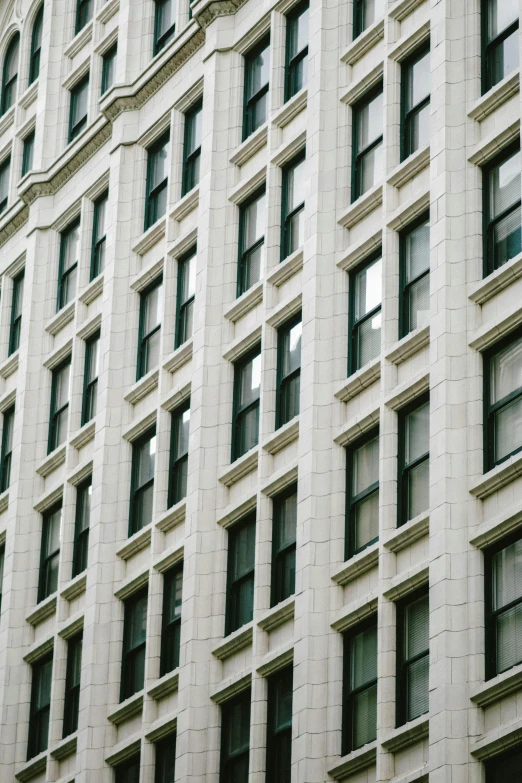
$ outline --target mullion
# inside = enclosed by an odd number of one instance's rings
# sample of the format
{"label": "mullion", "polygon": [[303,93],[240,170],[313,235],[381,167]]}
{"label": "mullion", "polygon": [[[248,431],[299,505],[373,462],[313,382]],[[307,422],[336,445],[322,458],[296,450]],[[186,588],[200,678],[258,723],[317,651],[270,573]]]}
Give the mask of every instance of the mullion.
{"label": "mullion", "polygon": [[429,450],[423,454],[410,462],[404,465],[405,472],[409,472],[415,468],[420,464],[425,461],[429,458]]}
{"label": "mullion", "polygon": [[429,275],[430,271],[429,267],[422,272],[416,277],[412,279],[408,282],[404,284],[403,290],[406,297],[408,296],[410,288],[415,284],[425,277]]}
{"label": "mullion", "polygon": [[305,203],[304,201],[301,203],[290,212],[286,214],[286,222],[288,222],[305,207]]}
{"label": "mullion", "polygon": [[416,114],[427,105],[430,103],[431,95],[427,95],[417,104],[412,107],[406,112],[404,117],[405,125],[408,125],[410,120],[412,116]]}
{"label": "mullion", "polygon": [[355,496],[351,497],[351,503],[354,505],[359,503],[371,495],[377,490],[379,489],[379,483],[380,482],[376,481],[367,488],[363,490]]}
{"label": "mullion", "polygon": [[374,140],[364,148],[358,151],[356,155],[356,161],[357,163],[369,152],[374,148],[383,142],[383,133],[382,135]]}
{"label": "mullion", "polygon": [[520,198],[518,201],[514,202],[508,206],[505,210],[494,218],[490,220],[488,227],[490,231],[496,224],[500,222],[504,219],[512,212],[519,208],[521,204]]}
{"label": "mullion", "polygon": [[519,27],[519,21],[520,20],[516,19],[506,28],[502,31],[493,39],[489,41],[486,45],[485,52],[487,61],[489,64],[489,60],[492,50],[496,49],[502,43],[515,32]]}
{"label": "mullion", "polygon": [[521,604],[522,602],[522,596],[515,599],[507,604],[503,605],[502,607],[496,610],[492,610],[491,613],[492,618],[496,619],[502,614]]}
{"label": "mullion", "polygon": [[354,321],[353,328],[354,330],[358,330],[363,323],[368,320],[372,318],[380,312],[382,308],[382,302],[372,310],[366,313],[357,320]]}

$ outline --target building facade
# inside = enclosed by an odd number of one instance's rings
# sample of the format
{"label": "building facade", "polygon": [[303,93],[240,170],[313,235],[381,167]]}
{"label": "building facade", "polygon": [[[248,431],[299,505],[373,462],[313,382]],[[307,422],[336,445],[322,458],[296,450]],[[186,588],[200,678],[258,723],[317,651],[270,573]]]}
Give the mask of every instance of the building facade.
{"label": "building facade", "polygon": [[4,0],[0,12],[0,425],[0,780],[42,783],[326,783],[494,783],[522,778],[522,284],[519,28],[521,0],[193,0]]}

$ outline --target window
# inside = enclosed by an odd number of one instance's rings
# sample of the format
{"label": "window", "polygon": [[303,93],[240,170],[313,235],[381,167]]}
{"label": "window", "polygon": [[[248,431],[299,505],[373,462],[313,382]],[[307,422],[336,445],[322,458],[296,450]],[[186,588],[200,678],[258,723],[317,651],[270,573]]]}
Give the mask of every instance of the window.
{"label": "window", "polygon": [[277,672],[268,678],[268,710],[267,733],[267,755],[266,760],[267,780],[279,783],[291,783],[292,729],[293,666],[288,666]]}
{"label": "window", "polygon": [[414,152],[429,142],[430,132],[430,53],[428,44],[403,63],[401,69],[402,105],[401,160],[405,159]]}
{"label": "window", "polygon": [[379,436],[378,432],[373,431],[346,448],[347,464],[346,470],[347,487],[345,557],[348,559],[378,540],[379,534]]}
{"label": "window", "polygon": [[5,546],[1,546],[0,549],[0,614],[2,609],[3,585],[4,572],[5,556]]}
{"label": "window", "polygon": [[518,4],[503,0],[483,0],[482,5],[483,52],[482,63],[482,70],[483,92],[485,92],[513,72],[519,66],[519,44],[518,40],[519,18]]}
{"label": "window", "polygon": [[255,194],[240,206],[239,264],[237,294],[239,296],[260,280],[264,251],[264,239],[266,224],[266,202],[265,187]]}
{"label": "window", "polygon": [[9,199],[9,188],[10,170],[11,158],[9,157],[0,164],[0,214],[6,209]]}
{"label": "window", "polygon": [[75,33],[77,33],[91,20],[93,13],[94,0],[77,0],[76,11],[76,18]]}
{"label": "window", "polygon": [[167,572],[164,577],[163,616],[162,639],[160,671],[161,676],[179,667],[182,597],[183,573],[183,562]]}
{"label": "window", "polygon": [[60,247],[58,293],[57,312],[61,309],[73,299],[76,295],[77,273],[79,250],[79,232],[80,222],[78,219],[61,234]]}
{"label": "window", "polygon": [[485,577],[486,593],[485,597],[486,613],[485,637],[486,645],[486,676],[488,680],[522,662],[522,634],[521,630],[522,606],[522,539],[509,538],[508,542],[503,541],[487,551],[485,557]]}
{"label": "window", "polygon": [[399,329],[399,334],[401,338],[412,331],[429,325],[430,317],[430,279],[429,275],[430,267],[430,232],[428,216],[424,216],[400,235],[400,257],[401,261],[400,276],[400,287],[402,292]]}
{"label": "window", "polygon": [[27,761],[47,749],[49,728],[52,668],[52,654],[39,660],[32,665],[32,678]]}
{"label": "window", "polygon": [[43,8],[43,3],[36,15],[33,26],[31,41],[31,47],[29,73],[29,86],[38,78],[40,69],[41,48],[42,40],[43,16],[44,6]]}
{"label": "window", "polygon": [[259,419],[261,368],[261,347],[258,346],[234,364],[234,407],[232,441],[232,462],[257,445],[259,436]]}
{"label": "window", "polygon": [[255,559],[255,542],[256,520],[254,513],[234,525],[229,531],[228,572],[226,619],[226,636],[251,621],[253,616],[254,579]]}
{"label": "window", "polygon": [[96,416],[97,400],[97,392],[99,368],[99,349],[100,333],[97,332],[86,341],[85,367],[84,370],[84,383],[82,407],[82,426]]}
{"label": "window", "polygon": [[241,693],[236,697],[222,705],[221,752],[220,777],[220,783],[248,783],[249,775],[250,708],[251,698],[251,688]]}
{"label": "window", "polygon": [[285,102],[291,98],[307,84],[308,70],[309,15],[309,2],[300,4],[287,15],[286,50]]}
{"label": "window", "polygon": [[115,783],[139,783],[140,779],[140,755],[136,755],[115,767]]}
{"label": "window", "polygon": [[60,365],[52,371],[51,400],[48,453],[50,453],[56,448],[64,442],[67,436],[68,422],[69,393],[70,379],[70,367],[71,357],[69,356],[64,363]]}
{"label": "window", "polygon": [[145,223],[145,231],[149,228],[166,213],[168,192],[168,160],[170,135],[168,131],[152,146],[148,149],[147,170],[146,208]]}
{"label": "window", "polygon": [[385,4],[386,0],[355,0],[354,5],[354,39],[360,35],[364,30],[372,25],[375,21],[384,16]]}
{"label": "window", "polygon": [[519,332],[515,339],[510,337],[484,356],[484,361],[485,441],[484,445],[485,471],[491,469],[522,449],[522,336]]}
{"label": "window", "polygon": [[486,766],[486,783],[505,783],[506,780],[513,780],[522,779],[522,752],[519,744],[514,750],[510,750],[508,753],[497,756],[485,762]]}
{"label": "window", "polygon": [[80,689],[82,658],[83,631],[69,640],[68,644],[66,678],[64,706],[63,733],[64,738],[75,732],[78,727]]}
{"label": "window", "polygon": [[73,556],[73,567],[72,578],[86,570],[88,559],[88,547],[91,505],[92,487],[92,476],[90,476],[77,487],[76,507],[75,530]]}
{"label": "window", "polygon": [[4,61],[2,79],[2,88],[1,111],[2,116],[14,103],[17,96],[18,64],[20,35],[15,33],[7,49]]}
{"label": "window", "polygon": [[297,505],[297,485],[294,484],[276,497],[273,502],[272,560],[272,584],[271,607],[276,605],[295,593],[295,567],[296,545]]}
{"label": "window", "polygon": [[202,135],[202,101],[199,101],[194,107],[185,114],[184,148],[183,163],[182,190],[182,196],[184,196],[198,184],[200,179],[200,166]]}
{"label": "window", "polygon": [[23,146],[22,167],[21,176],[24,176],[33,169],[34,159],[35,130],[27,135],[23,141]]}
{"label": "window", "polygon": [[178,266],[176,336],[175,347],[177,348],[189,339],[193,333],[194,307],[196,279],[196,268],[197,252],[195,247],[179,260]]}
{"label": "window", "polygon": [[156,432],[154,427],[146,433],[138,440],[133,443],[132,466],[132,477],[130,526],[129,537],[152,521],[154,476],[156,447]]}
{"label": "window", "polygon": [[484,267],[485,276],[499,268],[522,251],[521,220],[521,153],[518,143],[515,148],[511,147],[484,170],[483,204],[485,228]]}
{"label": "window", "polygon": [[188,461],[188,456],[190,421],[190,399],[172,413],[171,437],[169,491],[168,507],[170,507],[186,497],[187,491]]}
{"label": "window", "polygon": [[159,741],[155,744],[156,754],[156,764],[155,779],[154,783],[174,783],[175,777],[176,740],[176,735],[170,735]]}
{"label": "window", "polygon": [[373,616],[366,622],[347,632],[344,636],[342,747],[342,754],[345,755],[376,739],[377,729],[377,621]]}
{"label": "window", "polygon": [[147,619],[147,612],[148,590],[146,588],[125,601],[123,647],[120,701],[123,701],[143,689],[145,676],[146,629]]}
{"label": "window", "polygon": [[1,458],[1,471],[0,492],[4,492],[10,487],[11,463],[12,459],[13,437],[15,408],[13,406],[4,412],[3,417],[2,443]]}
{"label": "window", "polygon": [[268,101],[270,58],[270,39],[266,38],[253,49],[245,55],[245,85],[243,139],[245,139],[267,121],[268,115]]}
{"label": "window", "polygon": [[60,544],[60,533],[62,509],[61,504],[46,512],[43,516],[40,571],[39,577],[38,602],[39,603],[49,596],[56,592],[58,584],[58,575]]}
{"label": "window", "polygon": [[154,44],[154,55],[158,54],[174,37],[175,33],[175,28],[177,5],[176,0],[155,0]]}
{"label": "window", "polygon": [[282,218],[281,260],[283,260],[304,245],[304,217],[305,169],[305,150],[300,155],[283,169]]}
{"label": "window", "polygon": [[77,137],[87,124],[88,112],[88,103],[89,73],[70,90],[70,108],[69,131],[68,141],[70,142]]}
{"label": "window", "polygon": [[276,428],[281,427],[299,414],[300,400],[301,343],[302,329],[302,317],[300,312],[289,322],[280,328],[278,332],[278,369],[276,415]]}
{"label": "window", "polygon": [[13,279],[13,287],[11,313],[10,333],[9,338],[9,356],[18,350],[20,343],[23,303],[25,269]]}
{"label": "window", "polygon": [[348,375],[352,374],[380,355],[381,349],[381,315],[382,293],[382,264],[381,249],[376,254],[364,262],[363,266],[353,272],[350,276],[349,286],[350,292],[350,329],[349,362]]}
{"label": "window", "polygon": [[115,43],[103,56],[101,91],[101,95],[104,95],[114,83],[115,77],[117,50],[117,43]]}
{"label": "window", "polygon": [[429,508],[429,402],[425,396],[400,412],[399,417],[399,459],[400,473],[399,477],[398,524],[404,524]]}
{"label": "window", "polygon": [[159,363],[160,353],[161,325],[163,314],[163,281],[161,276],[148,288],[140,294],[139,346],[137,368],[137,381],[151,370],[157,367]]}
{"label": "window", "polygon": [[397,712],[397,726],[413,720],[429,711],[429,600],[427,592],[424,590],[409,596],[404,602],[397,605],[397,663],[398,661],[396,706]]}
{"label": "window", "polygon": [[384,170],[383,141],[383,96],[381,84],[364,97],[362,101],[353,107],[353,150],[352,173],[352,203],[356,200],[383,178]]}
{"label": "window", "polygon": [[94,204],[94,210],[93,233],[91,262],[90,279],[92,280],[96,277],[103,271],[105,264],[106,234],[106,218],[108,199],[108,192],[105,192]]}

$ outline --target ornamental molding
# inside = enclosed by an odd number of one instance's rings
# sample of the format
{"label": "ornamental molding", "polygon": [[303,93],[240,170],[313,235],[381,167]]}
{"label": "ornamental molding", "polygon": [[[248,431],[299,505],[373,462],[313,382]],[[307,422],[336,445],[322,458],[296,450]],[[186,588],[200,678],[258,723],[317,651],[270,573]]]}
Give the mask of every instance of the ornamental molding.
{"label": "ornamental molding", "polygon": [[211,24],[217,17],[230,15],[234,15],[237,11],[247,0],[212,0],[202,10],[201,12],[198,12],[197,7],[194,11],[194,15],[197,21],[201,26],[203,30]]}
{"label": "ornamental molding", "polygon": [[0,247],[2,247],[18,229],[22,227],[29,219],[29,207],[25,204],[0,230]]}

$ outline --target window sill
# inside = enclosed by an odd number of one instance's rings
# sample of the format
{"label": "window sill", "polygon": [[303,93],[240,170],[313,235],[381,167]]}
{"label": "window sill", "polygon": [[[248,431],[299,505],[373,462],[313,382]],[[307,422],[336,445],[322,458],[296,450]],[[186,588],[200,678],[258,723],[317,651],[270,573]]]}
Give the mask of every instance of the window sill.
{"label": "window sill", "polygon": [[384,541],[384,547],[395,554],[429,534],[429,512],[427,511],[422,513],[394,531],[387,540]]}
{"label": "window sill", "polygon": [[371,213],[382,204],[383,192],[383,186],[381,182],[362,195],[345,210],[341,215],[337,222],[346,229],[350,229],[360,221]]}
{"label": "window sill", "polygon": [[130,538],[123,547],[116,551],[116,556],[125,561],[130,559],[139,552],[150,546],[152,533],[152,525],[148,525],[147,527],[141,529]]}
{"label": "window sill", "polygon": [[291,443],[298,439],[299,435],[299,417],[298,415],[289,422],[281,427],[268,439],[263,443],[262,448],[273,456]]}
{"label": "window sill", "polygon": [[164,363],[163,368],[166,372],[174,373],[184,365],[191,360],[193,352],[193,339],[191,338],[176,349]]}
{"label": "window sill", "polygon": [[79,300],[86,305],[88,305],[94,301],[103,291],[104,279],[103,273],[102,273],[92,280],[79,297]]}
{"label": "window sill", "polygon": [[380,357],[378,357],[351,375],[348,379],[343,382],[334,394],[336,398],[343,402],[347,402],[358,395],[359,393],[368,388],[380,378],[381,374],[381,362]]}
{"label": "window sill", "polygon": [[36,469],[36,471],[42,478],[46,478],[49,475],[62,464],[65,462],[66,454],[66,444],[64,443],[58,447],[40,463]]}
{"label": "window sill", "polygon": [[395,211],[387,224],[388,227],[394,231],[400,231],[413,221],[419,217],[430,208],[430,191],[426,190],[421,196],[415,196],[404,203]]}
{"label": "window sill", "polygon": [[335,766],[328,769],[328,774],[336,780],[342,781],[358,772],[375,765],[377,756],[377,742],[375,741],[343,757]]}
{"label": "window sill", "polygon": [[18,103],[23,109],[27,110],[34,101],[38,94],[38,88],[39,80],[37,77],[34,82],[29,86],[19,99]]}
{"label": "window sill", "polygon": [[19,349],[10,356],[7,359],[0,367],[0,376],[5,379],[6,379],[11,375],[18,369],[19,361]]}
{"label": "window sill", "polygon": [[76,303],[74,300],[62,308],[45,326],[45,331],[49,333],[53,336],[55,336],[69,323],[74,319]]}
{"label": "window sill", "polygon": [[400,22],[413,12],[416,8],[422,4],[426,0],[399,0],[389,11],[390,16]]}
{"label": "window sill", "polygon": [[51,750],[50,755],[54,758],[60,761],[76,753],[77,747],[77,735],[76,733],[65,738]]}
{"label": "window sill", "polygon": [[510,694],[522,689],[522,665],[518,665],[488,681],[477,689],[470,697],[471,701],[480,707],[486,707]]}
{"label": "window sill", "polygon": [[519,452],[487,473],[477,482],[469,490],[471,494],[481,500],[485,499],[495,492],[504,487],[517,478],[522,475],[522,452]]}
{"label": "window sill", "polygon": [[219,660],[222,661],[230,657],[247,646],[251,645],[253,636],[253,620],[251,622],[229,635],[226,640],[212,650],[212,654]]}
{"label": "window sill", "polygon": [[522,253],[520,253],[503,266],[493,272],[477,284],[473,285],[468,295],[469,299],[479,305],[482,305],[521,277],[522,277]]}
{"label": "window sill", "polygon": [[23,783],[34,778],[42,772],[46,772],[47,766],[48,753],[47,750],[25,763],[25,765],[15,774],[15,778]]}
{"label": "window sill", "polygon": [[7,509],[9,504],[9,489],[8,487],[0,496],[0,514],[4,513]]}
{"label": "window sill", "polygon": [[93,37],[93,29],[94,21],[91,19],[75,36],[70,43],[64,50],[64,55],[70,59],[74,58],[81,50]]}
{"label": "window sill", "polygon": [[158,559],[153,562],[153,569],[163,574],[175,566],[183,561],[184,553],[184,544],[163,551]]}
{"label": "window sill", "polygon": [[235,461],[230,468],[218,477],[218,481],[227,487],[232,486],[245,476],[257,469],[259,456],[259,446],[257,446]]}
{"label": "window sill", "polygon": [[244,140],[232,155],[229,162],[239,167],[241,167],[260,150],[267,143],[268,125],[266,122]]}
{"label": "window sill", "polygon": [[522,307],[518,306],[499,322],[492,323],[491,321],[476,331],[474,337],[469,343],[469,347],[477,351],[484,351],[507,335],[516,328],[522,324]]}
{"label": "window sill", "polygon": [[522,524],[522,512],[519,502],[503,511],[492,519],[480,525],[476,528],[470,541],[472,545],[480,549],[486,548],[499,541],[518,530]]}
{"label": "window sill", "polygon": [[52,631],[52,636],[43,641],[39,640],[30,648],[28,653],[22,658],[27,664],[32,664],[44,657],[54,649],[54,643],[55,639],[54,635],[54,631]]}
{"label": "window sill", "polygon": [[185,521],[186,515],[186,498],[185,497],[159,517],[155,524],[156,527],[163,532],[167,532]]}
{"label": "window sill", "polygon": [[275,287],[279,287],[289,279],[301,269],[303,265],[304,252],[302,247],[301,247],[282,261],[267,277],[267,282]]}
{"label": "window sill", "polygon": [[245,690],[250,686],[252,679],[251,671],[245,669],[240,672],[227,679],[224,683],[220,683],[219,688],[210,694],[210,699],[217,704],[222,704],[228,701],[238,694]]}
{"label": "window sill", "polygon": [[114,591],[114,596],[120,600],[125,600],[138,591],[148,583],[149,577],[149,567],[141,571],[138,575],[133,577],[124,583],[121,587]]}
{"label": "window sill", "polygon": [[106,24],[108,20],[118,12],[120,7],[120,0],[108,0],[102,7],[98,13],[96,17],[97,21],[102,24]]}
{"label": "window sill", "polygon": [[388,56],[397,62],[402,62],[412,54],[429,39],[430,29],[430,21],[427,22],[416,28],[413,33],[405,35],[396,42]]}
{"label": "window sill", "polygon": [[468,117],[479,122],[481,122],[520,90],[520,69],[517,68],[515,72],[511,74],[493,87],[486,93],[477,100],[472,108],[468,113]]}
{"label": "window sill", "polygon": [[83,572],[72,579],[61,592],[60,595],[65,599],[70,601],[76,598],[80,595],[85,592],[87,577],[86,572]]}
{"label": "window sill", "polygon": [[79,431],[70,439],[70,445],[78,450],[84,447],[89,442],[94,439],[96,427],[96,419],[94,418],[81,427]]}
{"label": "window sill", "polygon": [[410,155],[394,170],[387,180],[388,184],[400,189],[405,184],[430,165],[430,147],[428,144]]}
{"label": "window sill", "polygon": [[156,681],[156,684],[147,690],[147,695],[155,700],[159,700],[178,690],[179,682],[179,668],[178,668],[168,673]]}
{"label": "window sill", "polygon": [[295,614],[295,596],[293,595],[268,610],[261,619],[257,621],[257,625],[263,630],[268,633],[284,624],[288,621],[293,619]]}
{"label": "window sill", "polygon": [[268,677],[293,662],[294,656],[294,652],[293,639],[291,642],[276,648],[275,650],[271,650],[262,658],[266,661],[257,667],[257,672],[263,677]]}
{"label": "window sill", "polygon": [[159,369],[156,368],[148,373],[138,381],[134,385],[128,393],[124,396],[124,400],[134,405],[142,400],[158,387],[159,381]]}
{"label": "window sill", "polygon": [[305,149],[307,134],[306,130],[304,130],[288,142],[283,143],[271,158],[270,162],[274,165],[280,167],[284,166]]}
{"label": "window sill", "polygon": [[520,743],[522,738],[522,720],[520,718],[510,723],[502,725],[484,735],[481,740],[477,741],[470,749],[470,754],[479,761],[484,761],[493,757],[502,752],[506,752]]}
{"label": "window sill", "polygon": [[25,617],[25,621],[34,627],[35,627],[41,623],[50,616],[54,615],[56,611],[57,597],[56,592],[38,604],[35,610]]}
{"label": "window sill", "polygon": [[5,132],[10,126],[14,122],[15,106],[16,105],[12,105],[7,111],[0,119],[0,136],[4,134]]}
{"label": "window sill", "polygon": [[267,317],[266,321],[272,328],[277,329],[296,314],[302,310],[302,292],[297,295],[288,297],[281,302],[276,307],[272,309],[271,314]]}
{"label": "window sill", "polygon": [[170,213],[170,217],[178,222],[180,222],[199,205],[199,184],[178,201],[176,205]]}
{"label": "window sill", "polygon": [[138,275],[135,276],[130,284],[130,288],[136,292],[140,293],[157,281],[160,275],[162,274],[164,266],[164,259],[162,257],[140,271]]}
{"label": "window sill", "polygon": [[125,722],[132,717],[142,712],[144,699],[143,690],[127,699],[119,705],[117,709],[107,716],[108,720],[115,725],[118,726]]}
{"label": "window sill", "polygon": [[232,305],[227,307],[222,316],[233,323],[235,323],[246,314],[250,311],[258,304],[263,301],[263,281],[260,280],[238,298],[234,302]]}
{"label": "window sill", "polygon": [[379,424],[380,416],[380,407],[374,403],[371,409],[363,411],[360,415],[353,419],[343,426],[334,438],[334,442],[343,447],[347,446],[368,432]]}
{"label": "window sill", "polygon": [[383,592],[384,597],[391,601],[397,601],[412,592],[429,583],[429,563],[425,561],[418,565],[390,580],[391,586]]}
{"label": "window sill", "polygon": [[430,377],[428,373],[424,370],[396,388],[392,396],[385,398],[385,405],[393,411],[398,411],[429,390]]}
{"label": "window sill", "polygon": [[379,542],[376,542],[353,557],[348,561],[343,564],[342,568],[337,570],[331,574],[331,579],[339,585],[344,586],[377,566],[379,559]]}
{"label": "window sill", "polygon": [[279,110],[275,114],[272,119],[272,124],[282,129],[285,127],[300,113],[307,107],[308,95],[308,89],[306,85],[298,92]]}
{"label": "window sill", "polygon": [[361,599],[356,600],[345,606],[338,612],[338,616],[331,624],[332,629],[338,632],[344,632],[370,617],[377,612],[378,598],[375,593],[368,593]]}
{"label": "window sill", "polygon": [[109,755],[105,757],[105,761],[111,768],[117,766],[138,753],[139,753],[141,747],[142,741],[141,737],[135,738],[135,734],[130,737],[132,738],[127,737],[117,744],[111,747]]}
{"label": "window sill", "polygon": [[341,61],[352,66],[377,44],[380,40],[384,38],[384,19],[383,17],[359,34],[345,50],[341,56]]}
{"label": "window sill", "polygon": [[166,217],[162,216],[151,226],[144,232],[136,244],[132,248],[132,252],[142,256],[166,235]]}
{"label": "window sill", "polygon": [[396,365],[399,365],[423,348],[429,345],[430,337],[430,325],[420,328],[411,332],[399,340],[385,356],[386,359]]}
{"label": "window sill", "polygon": [[352,83],[347,92],[341,97],[341,101],[347,105],[352,106],[359,101],[359,99],[376,86],[383,79],[383,62],[381,61],[371,70],[363,75],[359,80],[354,83]]}
{"label": "window sill", "polygon": [[416,719],[405,724],[396,729],[386,738],[382,742],[382,746],[388,751],[394,753],[401,751],[425,738],[429,737],[429,714],[425,714]]}

